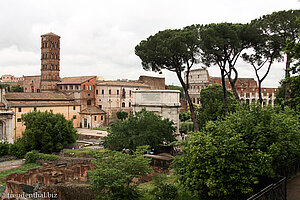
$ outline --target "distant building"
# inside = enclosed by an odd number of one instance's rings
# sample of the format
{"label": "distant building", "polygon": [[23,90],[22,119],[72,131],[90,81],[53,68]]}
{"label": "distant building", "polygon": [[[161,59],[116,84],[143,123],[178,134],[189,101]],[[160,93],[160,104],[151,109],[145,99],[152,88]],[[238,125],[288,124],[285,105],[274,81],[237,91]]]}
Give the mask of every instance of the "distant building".
{"label": "distant building", "polygon": [[[200,104],[200,95],[201,89],[208,87],[209,85],[218,84],[222,85],[222,81],[220,77],[210,77],[206,69],[196,69],[191,71],[189,75],[189,81],[190,85],[188,90],[193,103]],[[245,103],[258,102],[259,98],[257,83],[253,78],[238,78],[235,84],[236,90],[238,94],[241,101]],[[274,106],[276,96],[277,88],[262,88],[263,106],[270,105]],[[227,78],[226,77],[225,82],[226,89],[232,91],[231,86]]]}
{"label": "distant building", "polygon": [[67,120],[73,120],[74,127],[80,127],[80,118],[79,114],[80,110],[80,104],[73,99],[72,97],[62,93],[54,92],[50,92],[46,93],[8,93],[5,95],[5,99],[8,103],[8,107],[13,110],[13,138],[14,140],[22,136],[22,132],[26,129],[21,119],[21,115],[27,113],[35,111],[42,111],[42,112],[51,110],[55,113],[60,113],[64,115]]}
{"label": "distant building", "polygon": [[121,110],[130,113],[133,111],[132,105],[133,101],[133,91],[140,90],[147,90],[151,88],[150,86],[144,83],[135,81],[123,80],[119,80],[115,81],[97,81],[96,86],[95,94],[96,102],[96,106],[102,109],[106,112],[106,125],[116,120],[116,112]]}
{"label": "distant building", "polygon": [[3,141],[10,142],[8,143],[13,143],[14,140],[13,135],[13,117],[14,113],[13,110],[8,107],[8,103],[5,98],[5,90],[8,85],[2,84],[0,84],[0,142]]}
{"label": "distant building", "polygon": [[73,94],[75,100],[80,103],[81,107],[81,110],[85,109],[89,106],[95,106],[95,88],[96,84],[97,76],[81,76],[77,77],[66,77],[61,79],[57,84],[58,91],[61,92],[68,94]]}
{"label": "distant building", "polygon": [[40,75],[37,75],[33,76],[23,76],[23,85],[20,86],[22,86],[25,93],[40,93],[41,91],[41,77]]}
{"label": "distant building", "polygon": [[60,80],[60,36],[57,35],[53,33],[49,33],[41,36],[41,77],[40,88],[42,92],[47,91],[57,91],[57,85],[56,85]]}
{"label": "distant building", "polygon": [[152,89],[161,90],[165,90],[165,78],[152,77],[148,76],[140,76],[138,80],[131,81],[127,80],[122,80],[106,81],[101,77],[94,76],[60,77],[60,36],[53,33],[48,33],[41,36],[41,74],[32,76],[15,77],[12,75],[2,75],[1,82],[6,82],[9,88],[19,85],[23,87],[24,93],[7,93],[5,96],[8,102],[6,106],[14,111],[13,120],[13,139],[20,137],[25,128],[21,120],[21,115],[33,111],[38,110],[42,111],[51,110],[55,113],[62,113],[68,119],[73,119],[74,127],[92,128],[108,124],[116,120],[116,112],[122,110],[132,114],[133,91],[138,90],[148,90]]}
{"label": "distant building", "polygon": [[[198,69],[190,70],[189,77],[189,87],[188,91],[191,99],[192,99],[193,103],[200,104],[200,93],[201,89],[206,88],[211,84],[210,82],[210,78],[207,70],[202,68]],[[186,75],[186,71],[185,74],[185,82],[187,83]]]}
{"label": "distant building", "polygon": [[152,111],[157,114],[163,117],[164,118],[168,118],[173,121],[177,129],[177,133],[179,133],[179,122],[180,100],[180,91],[176,90],[134,90],[133,93],[134,100],[133,105],[133,111],[136,112],[140,111],[144,108],[148,111]]}
{"label": "distant building", "polygon": [[4,75],[2,75],[0,79],[0,82],[8,83],[17,82],[23,81],[25,79],[22,77],[16,77],[12,75],[8,74]]}

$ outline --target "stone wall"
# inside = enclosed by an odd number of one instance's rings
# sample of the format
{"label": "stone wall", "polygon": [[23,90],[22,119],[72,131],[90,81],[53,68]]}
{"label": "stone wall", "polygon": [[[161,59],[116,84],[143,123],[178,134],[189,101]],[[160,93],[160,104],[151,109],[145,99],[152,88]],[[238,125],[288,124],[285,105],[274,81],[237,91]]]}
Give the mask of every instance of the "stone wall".
{"label": "stone wall", "polygon": [[133,97],[134,101],[133,106],[133,111],[136,112],[140,111],[144,108],[148,111],[152,111],[161,116],[165,119],[167,118],[173,121],[177,129],[177,133],[179,134],[179,123],[180,95],[180,91],[176,90],[140,90],[136,91],[133,91]]}
{"label": "stone wall", "polygon": [[[6,176],[6,187],[3,195],[4,199],[9,194],[21,194],[26,191],[26,188],[32,188],[33,192],[38,192],[39,195],[42,192],[49,192],[54,194],[53,191],[57,194],[61,192],[59,195],[63,196],[67,192],[62,192],[67,190],[67,184],[70,184],[86,182],[88,179],[88,170],[91,170],[95,168],[95,165],[90,161],[93,159],[74,159],[66,158],[64,163],[58,163],[58,161],[53,163],[44,163],[42,168],[38,168],[32,169],[24,173],[16,173]],[[59,185],[61,186],[55,186],[58,184],[63,184],[66,186]],[[58,198],[61,199],[70,199],[66,197],[67,198]],[[42,186],[37,188],[37,185]],[[69,191],[70,194],[74,191]],[[78,199],[77,197],[72,199]],[[85,188],[84,190],[89,190]]]}
{"label": "stone wall", "polygon": [[139,81],[144,83],[150,86],[151,88],[151,90],[164,90],[165,88],[165,78],[156,77],[144,76],[140,76],[139,79]]}

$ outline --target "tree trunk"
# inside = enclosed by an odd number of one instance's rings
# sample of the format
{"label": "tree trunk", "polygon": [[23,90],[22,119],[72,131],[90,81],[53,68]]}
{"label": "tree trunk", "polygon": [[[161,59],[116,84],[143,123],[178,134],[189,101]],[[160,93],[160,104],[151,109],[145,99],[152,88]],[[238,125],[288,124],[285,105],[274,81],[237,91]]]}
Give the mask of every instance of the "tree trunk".
{"label": "tree trunk", "polygon": [[221,72],[222,86],[224,98],[224,106],[225,116],[228,114],[229,110],[228,105],[227,94],[225,82],[225,73],[224,69],[221,69]]}
{"label": "tree trunk", "polygon": [[259,100],[260,104],[263,105],[263,100],[261,90],[261,82],[258,78],[258,86]]}
{"label": "tree trunk", "polygon": [[290,67],[291,59],[288,53],[287,55],[286,65],[285,74],[285,91],[284,89],[285,93],[285,101],[287,101],[290,97],[290,84],[288,80],[290,77]]}
{"label": "tree trunk", "polygon": [[232,80],[230,75],[228,75],[228,79],[232,89],[232,91],[234,95],[235,99],[239,101],[240,99],[238,94],[236,90],[235,84],[237,80],[238,76],[237,71],[234,67],[232,70],[234,70],[234,71],[236,75],[234,79],[233,78]]}
{"label": "tree trunk", "polygon": [[178,78],[183,88],[185,95],[185,97],[188,102],[190,109],[191,114],[191,118],[193,122],[194,130],[195,132],[199,131],[199,128],[198,123],[195,116],[194,107],[188,92],[188,88],[186,84],[185,84],[183,80],[180,72],[176,72]]}

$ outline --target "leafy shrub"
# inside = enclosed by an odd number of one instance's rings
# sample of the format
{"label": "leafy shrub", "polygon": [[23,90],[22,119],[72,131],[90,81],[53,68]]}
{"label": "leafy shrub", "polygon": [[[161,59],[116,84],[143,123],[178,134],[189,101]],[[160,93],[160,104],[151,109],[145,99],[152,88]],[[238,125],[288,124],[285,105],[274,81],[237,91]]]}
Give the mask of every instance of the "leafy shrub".
{"label": "leafy shrub", "polygon": [[46,154],[40,153],[35,150],[29,152],[25,155],[26,163],[34,163],[38,160],[46,160],[53,161],[58,159],[60,157],[56,155]]}
{"label": "leafy shrub", "polygon": [[27,153],[26,153],[25,157],[26,161],[24,162],[29,163],[35,163],[39,158],[39,153],[37,151],[33,150],[34,151],[31,151]]}
{"label": "leafy shrub", "polygon": [[120,151],[125,148],[126,149],[135,150],[139,146],[148,145],[152,148],[156,148],[163,144],[168,144],[176,140],[176,132],[175,134],[176,127],[173,127],[174,123],[168,119],[164,119],[160,116],[155,114],[154,112],[150,112],[143,109],[142,111],[134,113],[136,115],[130,115],[127,120],[122,121],[118,121],[111,125],[110,134],[103,138],[103,144],[105,148],[109,148],[111,150],[115,150]]}
{"label": "leafy shrub", "polygon": [[18,158],[24,158],[25,154],[29,151],[32,150],[29,145],[27,141],[25,140],[27,140],[24,136],[23,138],[19,138],[12,144],[10,144],[9,154],[17,157]]}
{"label": "leafy shrub", "polygon": [[183,122],[191,119],[191,113],[189,112],[180,112],[179,114],[179,118],[181,122]]}
{"label": "leafy shrub", "polygon": [[126,119],[128,117],[128,113],[124,111],[117,111],[116,114],[118,119],[122,120],[122,121]]}
{"label": "leafy shrub", "polygon": [[42,112],[38,111],[39,112],[33,112],[22,115],[22,119],[26,128],[23,134],[23,138],[26,138],[26,142],[30,147],[31,150],[38,150],[44,153],[58,152],[67,146],[72,144],[76,141],[77,137],[76,129],[73,128],[73,124],[71,120],[66,120],[62,114],[55,114],[51,111]]}
{"label": "leafy shrub", "polygon": [[155,195],[156,199],[171,200],[175,200],[178,195],[178,190],[176,186],[172,184],[166,183],[166,179],[167,179],[166,175],[154,175],[153,178],[153,180],[155,187],[153,191],[154,195]]}
{"label": "leafy shrub", "polygon": [[4,142],[0,142],[0,157],[6,155],[8,155],[9,149],[9,144]]}
{"label": "leafy shrub", "polygon": [[186,133],[190,132],[194,130],[193,122],[189,121],[185,122],[180,122],[179,124],[179,128],[180,132],[182,132]]}
{"label": "leafy shrub", "polygon": [[96,192],[96,197],[99,199],[137,199],[138,193],[135,186],[133,182],[132,183],[133,178],[138,178],[145,175],[146,173],[152,171],[149,167],[150,161],[146,158],[140,153],[147,149],[140,150],[140,152],[135,152],[134,155],[124,154],[120,152],[112,151],[106,151],[102,153],[97,153],[97,160],[93,162],[97,165],[95,170],[89,172],[89,177],[90,177],[93,190]]}
{"label": "leafy shrub", "polygon": [[224,120],[209,121],[201,132],[192,134],[185,144],[182,157],[177,157],[174,166],[180,181],[186,188],[201,199],[244,199],[253,193],[254,188],[258,185],[262,177],[272,178],[282,163],[288,162],[296,157],[300,156],[300,123],[299,116],[289,109],[282,111],[269,107],[262,109],[261,105],[252,105],[248,107],[245,106],[240,108]]}

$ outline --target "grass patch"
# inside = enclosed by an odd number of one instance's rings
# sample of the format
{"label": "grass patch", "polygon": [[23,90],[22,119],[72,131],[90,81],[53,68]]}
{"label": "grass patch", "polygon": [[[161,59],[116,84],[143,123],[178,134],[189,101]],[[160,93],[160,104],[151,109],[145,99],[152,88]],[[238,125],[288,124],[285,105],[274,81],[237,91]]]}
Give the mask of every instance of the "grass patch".
{"label": "grass patch", "polygon": [[[162,199],[185,200],[187,199],[192,200],[197,200],[199,199],[190,194],[190,192],[189,192],[183,188],[183,186],[179,184],[176,180],[177,180],[177,176],[173,173],[170,174],[165,176],[167,178],[161,180],[164,182],[159,183],[159,185],[164,184],[174,186],[177,191],[177,194],[175,199],[167,196],[167,198],[161,198],[163,197],[157,198],[159,197],[154,194],[158,192],[157,186],[158,187],[157,182],[155,186],[155,182],[154,180],[144,183],[138,185],[138,189],[139,189],[142,195],[143,196],[138,199],[141,200],[153,200]],[[173,192],[167,190],[163,192],[167,192],[166,195],[169,192]],[[165,175],[161,174],[162,175],[164,176]]]}
{"label": "grass patch", "polygon": [[[15,173],[23,173],[28,171],[29,169],[38,168],[42,167],[43,166],[33,163],[27,163],[29,164],[24,164],[19,167],[7,170],[1,171],[0,172],[0,184],[1,186],[5,186],[5,183],[1,182],[1,179],[5,178],[8,175]],[[0,193],[2,192],[4,191],[0,191]]]}
{"label": "grass patch", "polygon": [[104,131],[109,131],[110,127],[108,126],[103,126],[95,128],[91,129],[93,130],[97,130]]}
{"label": "grass patch", "polygon": [[93,156],[97,153],[102,153],[106,151],[102,149],[64,149],[64,151],[68,154],[73,157],[84,157],[88,155],[88,156],[95,157]]}

